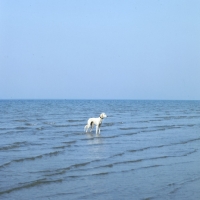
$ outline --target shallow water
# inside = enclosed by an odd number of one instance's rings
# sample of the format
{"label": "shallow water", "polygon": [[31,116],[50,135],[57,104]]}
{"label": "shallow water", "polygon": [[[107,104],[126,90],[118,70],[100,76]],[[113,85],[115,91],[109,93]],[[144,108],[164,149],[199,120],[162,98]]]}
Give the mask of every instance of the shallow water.
{"label": "shallow water", "polygon": [[[149,101],[79,100],[0,100],[0,199],[165,199],[188,199],[192,200],[200,199],[200,101]],[[95,128],[92,133],[84,133],[83,129],[89,117],[98,117],[101,112],[105,112],[108,116],[103,122],[101,129],[101,135],[95,135]]]}

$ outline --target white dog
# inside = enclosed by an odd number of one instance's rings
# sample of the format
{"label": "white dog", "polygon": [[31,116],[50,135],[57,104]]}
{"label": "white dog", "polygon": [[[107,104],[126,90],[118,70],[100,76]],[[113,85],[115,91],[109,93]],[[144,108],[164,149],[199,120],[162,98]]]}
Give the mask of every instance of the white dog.
{"label": "white dog", "polygon": [[100,127],[103,119],[107,117],[108,116],[104,113],[101,113],[99,118],[89,118],[88,121],[87,125],[85,126],[84,131],[86,131],[87,132],[90,127],[90,132],[91,132],[94,125],[96,125],[96,134],[99,133],[100,135]]}

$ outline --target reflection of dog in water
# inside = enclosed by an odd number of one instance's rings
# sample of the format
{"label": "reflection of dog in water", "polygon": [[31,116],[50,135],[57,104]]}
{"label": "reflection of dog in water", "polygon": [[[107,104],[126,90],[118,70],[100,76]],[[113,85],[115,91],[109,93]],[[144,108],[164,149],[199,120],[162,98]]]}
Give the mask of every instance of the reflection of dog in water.
{"label": "reflection of dog in water", "polygon": [[88,132],[89,127],[90,128],[90,132],[91,132],[94,125],[96,125],[96,134],[99,133],[100,135],[100,127],[102,123],[102,120],[107,117],[105,113],[101,113],[99,118],[89,118],[88,121],[87,125],[85,126],[84,131]]}

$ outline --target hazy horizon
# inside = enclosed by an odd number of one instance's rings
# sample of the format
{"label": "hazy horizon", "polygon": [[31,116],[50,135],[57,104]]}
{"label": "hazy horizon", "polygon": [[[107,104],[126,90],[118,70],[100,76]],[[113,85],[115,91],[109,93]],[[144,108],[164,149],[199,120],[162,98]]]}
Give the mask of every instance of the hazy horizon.
{"label": "hazy horizon", "polygon": [[6,100],[11,101],[200,101],[200,100],[196,100],[182,99],[80,99],[82,98],[76,99],[70,99],[62,98],[64,99],[52,98],[46,99],[41,98],[33,99],[35,98],[30,99],[32,98],[21,99],[23,98],[19,99],[21,98],[17,99],[12,98],[8,99],[0,99],[0,101],[8,101]]}

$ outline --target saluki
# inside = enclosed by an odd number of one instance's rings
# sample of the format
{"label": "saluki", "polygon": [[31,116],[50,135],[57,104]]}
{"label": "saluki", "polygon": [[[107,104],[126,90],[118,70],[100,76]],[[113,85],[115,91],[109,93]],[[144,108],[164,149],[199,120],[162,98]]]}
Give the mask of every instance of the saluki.
{"label": "saluki", "polygon": [[100,114],[100,117],[96,118],[89,118],[87,124],[84,129],[84,131],[88,132],[88,129],[90,129],[90,133],[91,132],[94,125],[96,125],[96,134],[100,134],[100,127],[104,118],[105,118],[108,116],[104,113]]}

